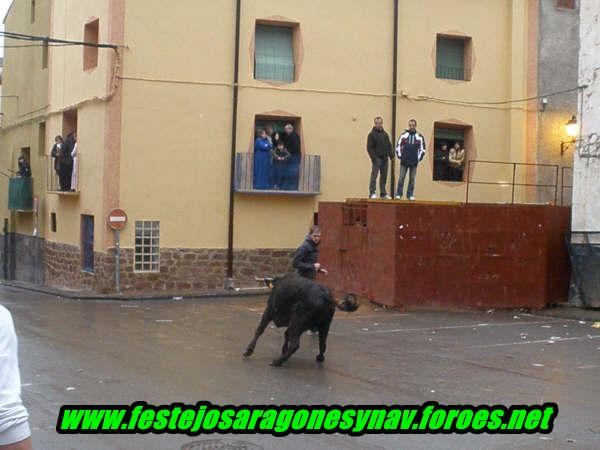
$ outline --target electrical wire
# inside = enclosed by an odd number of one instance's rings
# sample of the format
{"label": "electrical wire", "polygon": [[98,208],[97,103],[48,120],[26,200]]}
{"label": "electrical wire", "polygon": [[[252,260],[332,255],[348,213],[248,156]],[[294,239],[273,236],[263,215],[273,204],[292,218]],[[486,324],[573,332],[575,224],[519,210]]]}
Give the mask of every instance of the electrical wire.
{"label": "electrical wire", "polygon": [[4,31],[0,31],[0,36],[10,39],[28,41],[34,41],[48,43],[68,44],[73,45],[78,45],[101,48],[111,48],[116,51],[119,48],[127,48],[126,46],[120,45],[99,43],[82,41],[78,41],[54,38],[47,36],[41,36],[24,34]]}

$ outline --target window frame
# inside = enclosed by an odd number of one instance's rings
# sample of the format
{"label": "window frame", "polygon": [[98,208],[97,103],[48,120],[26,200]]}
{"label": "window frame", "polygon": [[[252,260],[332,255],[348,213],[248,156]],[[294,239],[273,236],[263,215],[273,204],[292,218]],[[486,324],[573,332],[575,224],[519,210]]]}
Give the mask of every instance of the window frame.
{"label": "window frame", "polygon": [[[434,75],[436,79],[454,82],[464,82],[471,81],[473,68],[473,41],[471,37],[466,35],[440,33],[436,33],[435,42]],[[439,40],[447,40],[462,41],[463,45],[463,78],[451,78],[438,76],[439,60]]]}
{"label": "window frame", "polygon": [[[299,22],[278,17],[271,19],[257,19],[254,25],[252,47],[252,76],[255,80],[272,85],[279,86],[296,82],[299,80],[301,67],[303,58],[303,52],[300,25]],[[290,29],[292,34],[292,55],[294,66],[293,77],[292,81],[272,79],[256,78],[256,51],[257,29],[260,26],[286,28]]]}

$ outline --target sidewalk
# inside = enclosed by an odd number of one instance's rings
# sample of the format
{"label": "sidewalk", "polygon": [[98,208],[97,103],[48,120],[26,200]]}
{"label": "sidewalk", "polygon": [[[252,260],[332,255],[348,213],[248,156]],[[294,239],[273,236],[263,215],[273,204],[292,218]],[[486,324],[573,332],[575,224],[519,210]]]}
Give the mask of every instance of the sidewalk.
{"label": "sidewalk", "polygon": [[13,281],[1,280],[0,286],[5,286],[69,299],[86,300],[127,301],[140,300],[156,300],[194,298],[231,297],[263,295],[269,294],[269,288],[239,288],[228,290],[224,289],[198,292],[176,293],[178,292],[161,292],[148,294],[134,293],[126,293],[120,294],[112,293],[106,294],[90,291],[83,291],[55,288],[17,281]]}

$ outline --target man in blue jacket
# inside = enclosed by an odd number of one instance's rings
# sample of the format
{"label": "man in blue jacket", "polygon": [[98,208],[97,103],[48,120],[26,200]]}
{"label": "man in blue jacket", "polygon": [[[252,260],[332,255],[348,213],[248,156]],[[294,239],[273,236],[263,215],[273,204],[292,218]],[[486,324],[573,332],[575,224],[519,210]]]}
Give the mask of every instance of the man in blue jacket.
{"label": "man in blue jacket", "polygon": [[327,271],[323,269],[318,261],[319,253],[318,248],[321,238],[321,232],[318,226],[312,226],[307,237],[301,246],[296,251],[293,260],[293,266],[301,276],[314,280],[316,279],[316,274],[319,272],[327,275]]}
{"label": "man in blue jacket", "polygon": [[411,119],[408,123],[409,128],[399,137],[396,148],[397,155],[400,160],[400,172],[397,190],[395,195],[395,199],[402,199],[403,194],[405,177],[407,172],[409,172],[409,180],[407,192],[407,198],[410,200],[415,200],[414,195],[414,189],[416,177],[417,167],[419,163],[424,158],[426,151],[424,136],[416,131],[417,123],[415,119]]}

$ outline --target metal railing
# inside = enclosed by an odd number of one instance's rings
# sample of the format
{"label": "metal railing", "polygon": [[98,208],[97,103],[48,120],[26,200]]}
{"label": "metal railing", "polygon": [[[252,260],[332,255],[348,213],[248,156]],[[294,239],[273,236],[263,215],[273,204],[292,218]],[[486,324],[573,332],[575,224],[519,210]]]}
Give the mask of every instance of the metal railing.
{"label": "metal railing", "polygon": [[[511,204],[515,203],[515,187],[537,188],[554,189],[554,201],[551,203],[555,205],[558,203],[558,198],[559,166],[550,164],[521,163],[511,162],[477,160],[469,160],[467,166],[467,175],[466,198],[465,202],[469,204],[471,185],[492,185],[504,187],[511,186]],[[492,164],[508,166],[512,166],[512,179],[510,182],[506,181],[473,181],[472,176],[473,172],[472,167],[472,163],[483,164]],[[540,168],[545,167],[550,168],[554,174],[555,182],[551,184],[539,183],[520,183],[516,181],[517,168],[522,167]]]}
{"label": "metal railing", "polygon": [[[80,160],[81,156],[79,154],[73,165],[73,171],[75,171],[75,177],[73,177],[71,172],[71,177],[66,176],[69,180],[68,185],[70,189],[62,189],[61,187],[59,175],[55,169],[55,158],[46,155],[46,188],[47,192],[65,195],[78,195],[80,191]],[[71,181],[75,181],[76,186],[71,186]]]}
{"label": "metal railing", "polygon": [[[564,206],[564,193],[565,189],[571,189],[571,191],[573,187],[572,183],[573,169],[574,168],[566,166],[561,168],[561,206]],[[565,185],[565,171],[570,171],[571,173],[571,184]]]}
{"label": "metal railing", "polygon": [[436,78],[446,79],[461,80],[466,80],[470,79],[470,74],[467,68],[463,67],[454,67],[438,65],[436,67]]}
{"label": "metal railing", "polygon": [[[237,153],[235,164],[235,181],[234,188],[236,192],[245,193],[268,194],[274,195],[279,194],[320,195],[321,161],[319,155],[301,155],[299,166],[294,170],[293,166],[285,167],[279,169],[285,171],[284,177],[287,177],[287,183],[288,187],[276,187],[274,181],[270,180],[268,189],[259,189],[254,186],[254,153]],[[270,169],[272,179],[274,172],[272,165]]]}

